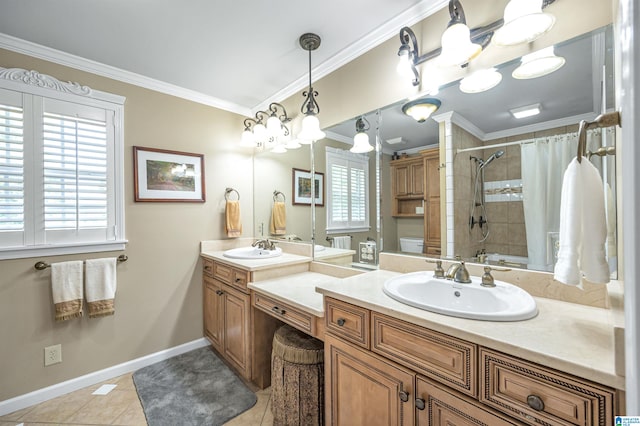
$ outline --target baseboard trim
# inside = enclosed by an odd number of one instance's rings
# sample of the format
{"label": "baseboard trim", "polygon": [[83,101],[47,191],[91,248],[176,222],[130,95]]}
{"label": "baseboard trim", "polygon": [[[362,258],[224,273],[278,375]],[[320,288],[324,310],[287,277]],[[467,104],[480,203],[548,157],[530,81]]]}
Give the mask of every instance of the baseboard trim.
{"label": "baseboard trim", "polygon": [[0,416],[8,414],[13,412],[57,397],[101,382],[136,370],[141,368],[195,349],[209,345],[209,343],[204,337],[193,341],[135,359],[101,370],[72,379],[50,386],[0,402]]}

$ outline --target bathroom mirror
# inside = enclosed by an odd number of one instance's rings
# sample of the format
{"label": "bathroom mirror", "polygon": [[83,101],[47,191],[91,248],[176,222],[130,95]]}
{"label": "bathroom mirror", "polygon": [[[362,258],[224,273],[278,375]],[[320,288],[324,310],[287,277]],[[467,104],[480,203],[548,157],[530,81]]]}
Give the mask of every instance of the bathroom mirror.
{"label": "bathroom mirror", "polygon": [[[420,151],[445,144],[440,135],[451,134],[449,144],[440,150],[441,178],[447,184],[440,187],[448,203],[442,210],[442,256],[452,257],[458,255],[476,261],[476,253],[486,253],[491,261],[504,263],[510,266],[549,271],[553,268],[559,209],[559,196],[543,196],[532,189],[544,186],[547,192],[560,189],[564,168],[575,155],[577,125],[581,119],[591,120],[602,111],[614,108],[613,61],[613,40],[611,28],[607,27],[556,45],[555,54],[566,59],[565,66],[548,75],[530,80],[515,80],[510,74],[521,64],[519,59],[496,67],[503,77],[499,85],[485,92],[470,94],[461,92],[457,82],[442,88],[435,97],[442,103],[438,111],[424,123],[418,123],[401,112],[402,102],[382,108],[379,129],[382,150],[380,176],[381,216],[383,251],[400,252],[400,238],[424,239],[424,216],[400,217],[391,215],[390,161],[394,152],[399,155],[418,156]],[[607,195],[615,196],[615,156],[595,157],[591,160],[599,169],[610,190]],[[329,138],[347,142],[353,139],[357,116],[325,130]],[[589,149],[593,151],[599,146],[615,146],[615,129],[603,130],[589,134]],[[540,103],[540,115],[516,120],[508,110]],[[615,231],[608,243],[611,269],[616,270]],[[608,200],[610,227],[615,228],[615,199]],[[523,191],[528,193],[527,199],[535,200],[532,206],[523,204]],[[365,113],[368,118],[374,115],[373,111]],[[376,136],[369,132],[370,140]]]}

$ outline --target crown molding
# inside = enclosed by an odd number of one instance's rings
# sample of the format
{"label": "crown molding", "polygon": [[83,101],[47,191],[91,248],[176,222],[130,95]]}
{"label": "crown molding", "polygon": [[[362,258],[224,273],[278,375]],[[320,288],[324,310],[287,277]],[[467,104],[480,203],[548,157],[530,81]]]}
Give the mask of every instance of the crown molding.
{"label": "crown molding", "polygon": [[503,138],[521,135],[523,134],[546,130],[564,126],[577,125],[582,120],[593,121],[597,115],[595,112],[587,113],[533,124],[484,134],[483,141],[493,140]]}
{"label": "crown molding", "polygon": [[175,85],[94,61],[34,43],[4,34],[0,32],[0,48],[15,52],[94,74],[155,91],[238,114],[246,116],[252,115],[250,108],[246,107]]}

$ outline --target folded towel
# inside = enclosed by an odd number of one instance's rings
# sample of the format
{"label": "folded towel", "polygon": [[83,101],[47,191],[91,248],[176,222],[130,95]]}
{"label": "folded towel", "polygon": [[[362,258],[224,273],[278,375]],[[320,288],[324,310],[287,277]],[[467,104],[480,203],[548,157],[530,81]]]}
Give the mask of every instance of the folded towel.
{"label": "folded towel", "polygon": [[351,249],[351,237],[349,236],[336,236],[338,237],[333,237],[333,246],[334,248],[347,249]]}
{"label": "folded towel", "polygon": [[116,290],[116,270],[117,258],[103,258],[86,260],[86,295],[89,317],[92,318],[113,315],[115,311],[114,303]]}
{"label": "folded towel", "polygon": [[53,263],[51,267],[52,291],[55,310],[55,321],[62,321],[82,316],[83,288],[83,261],[70,261],[68,262]]}
{"label": "folded towel", "polygon": [[270,227],[270,235],[286,235],[286,216],[285,203],[280,201],[276,201],[273,205],[271,216]]}
{"label": "folded towel", "polygon": [[228,237],[240,237],[242,233],[242,227],[240,213],[240,207],[239,200],[227,200],[225,208],[226,232]]}
{"label": "folded towel", "polygon": [[594,283],[607,283],[609,279],[609,269],[605,257],[604,245],[607,233],[607,227],[604,206],[604,197],[603,186],[599,173],[595,167],[585,158],[579,163],[576,157],[568,166],[564,175],[561,196],[558,257],[554,270],[554,277],[557,281],[570,285],[580,285],[581,276]]}

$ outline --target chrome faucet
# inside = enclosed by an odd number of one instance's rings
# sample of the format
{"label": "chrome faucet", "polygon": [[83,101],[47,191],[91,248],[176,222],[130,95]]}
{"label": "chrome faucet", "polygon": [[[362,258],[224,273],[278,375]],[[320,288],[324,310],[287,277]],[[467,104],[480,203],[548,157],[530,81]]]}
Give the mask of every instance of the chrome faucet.
{"label": "chrome faucet", "polygon": [[275,243],[267,238],[268,239],[262,239],[255,241],[252,245],[252,247],[256,247],[256,245],[259,249],[268,250],[275,250]]}
{"label": "chrome faucet", "polygon": [[470,275],[465,266],[464,260],[457,263],[453,263],[448,269],[444,277],[448,279],[453,279],[454,282],[461,283],[471,283]]}

